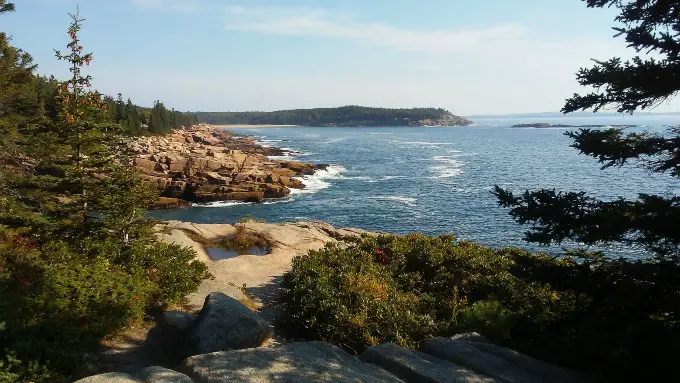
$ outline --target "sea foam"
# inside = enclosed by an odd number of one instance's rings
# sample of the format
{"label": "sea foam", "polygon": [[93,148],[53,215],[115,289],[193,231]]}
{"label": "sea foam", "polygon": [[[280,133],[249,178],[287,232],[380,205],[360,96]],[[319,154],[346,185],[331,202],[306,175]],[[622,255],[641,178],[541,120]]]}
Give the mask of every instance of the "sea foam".
{"label": "sea foam", "polygon": [[344,167],[337,165],[329,165],[326,169],[317,171],[312,175],[297,177],[295,178],[299,180],[305,185],[305,189],[291,189],[291,195],[302,194],[312,194],[329,187],[332,185],[326,180],[340,178],[342,173],[346,171]]}

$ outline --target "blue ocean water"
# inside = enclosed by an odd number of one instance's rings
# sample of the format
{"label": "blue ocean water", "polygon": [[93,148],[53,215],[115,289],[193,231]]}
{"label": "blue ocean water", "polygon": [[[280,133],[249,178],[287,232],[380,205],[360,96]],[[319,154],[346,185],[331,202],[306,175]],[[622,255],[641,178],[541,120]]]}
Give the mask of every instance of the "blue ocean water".
{"label": "blue ocean water", "polygon": [[[239,133],[255,136],[265,145],[287,148],[301,153],[294,158],[306,162],[333,164],[330,168],[306,179],[308,188],[285,199],[256,204],[228,202],[153,213],[153,217],[205,223],[231,223],[247,215],[273,222],[321,220],[339,227],[354,227],[402,234],[416,232],[431,234],[449,233],[495,247],[514,246],[557,253],[561,246],[541,247],[523,242],[523,233],[529,228],[515,223],[504,209],[499,208],[491,191],[496,184],[514,191],[542,188],[553,188],[566,191],[584,190],[599,198],[635,197],[637,193],[680,194],[678,181],[666,175],[650,174],[642,168],[610,168],[602,171],[597,161],[582,155],[570,147],[571,140],[563,134],[566,128],[510,128],[515,123],[544,122],[568,124],[645,124],[643,129],[662,132],[666,126],[680,124],[680,116],[638,118],[632,117],[537,119],[480,119],[471,127],[397,128],[316,128],[312,127],[282,128],[233,129]],[[607,247],[608,254],[634,257],[642,255],[643,250],[620,247]]]}

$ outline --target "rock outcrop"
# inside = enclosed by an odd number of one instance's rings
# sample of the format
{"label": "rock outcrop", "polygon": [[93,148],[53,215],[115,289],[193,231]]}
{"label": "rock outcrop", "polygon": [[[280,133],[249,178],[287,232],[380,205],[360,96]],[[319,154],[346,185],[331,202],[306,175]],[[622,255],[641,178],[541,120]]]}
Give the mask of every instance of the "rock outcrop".
{"label": "rock outcrop", "polygon": [[277,347],[212,353],[188,358],[185,363],[186,372],[198,382],[226,383],[231,382],[256,382],[260,383],[279,382],[402,382],[397,377],[378,367],[363,362],[334,346],[319,342],[298,342]]}
{"label": "rock outcrop", "polygon": [[208,125],[201,124],[188,129],[180,129],[163,136],[147,136],[134,138],[128,145],[133,158],[132,164],[146,179],[157,185],[165,198],[152,206],[156,208],[169,208],[181,206],[180,200],[203,203],[227,200],[258,202],[268,198],[280,198],[288,196],[291,188],[304,188],[304,184],[298,177],[312,174],[317,170],[326,168],[326,165],[317,165],[293,161],[270,160],[267,156],[280,156],[286,154],[281,149],[261,146],[251,137],[238,136],[233,133]]}
{"label": "rock outcrop", "polygon": [[442,383],[497,383],[501,381],[450,362],[422,352],[406,349],[394,344],[381,344],[367,349],[361,354],[360,359],[365,362],[375,364],[383,368],[407,382]]}
{"label": "rock outcrop", "polygon": [[204,305],[189,336],[192,351],[198,354],[258,347],[266,340],[272,336],[272,329],[269,324],[237,300],[219,292],[213,292],[206,297]]}

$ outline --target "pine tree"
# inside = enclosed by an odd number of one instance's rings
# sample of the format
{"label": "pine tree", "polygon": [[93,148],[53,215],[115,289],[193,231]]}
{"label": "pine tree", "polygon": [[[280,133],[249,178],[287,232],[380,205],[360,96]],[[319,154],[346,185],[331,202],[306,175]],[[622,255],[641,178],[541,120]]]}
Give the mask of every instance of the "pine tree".
{"label": "pine tree", "polygon": [[[519,196],[496,186],[495,193],[501,206],[512,208],[510,213],[519,223],[532,223],[533,227],[526,235],[526,240],[545,244],[556,243],[569,239],[589,245],[605,244],[615,242],[646,247],[659,260],[680,261],[680,195],[667,196],[640,194],[637,200],[619,199],[612,201],[605,201],[589,196],[584,192],[560,192],[553,190],[527,191]],[[649,109],[674,96],[680,89],[680,16],[680,1],[637,0],[633,1],[609,0],[587,0],[588,7],[617,7],[621,13],[615,19],[622,26],[614,28],[636,52],[652,52],[661,58],[642,58],[638,56],[624,63],[619,57],[597,62],[592,68],[581,68],[576,77],[581,85],[592,87],[596,90],[583,96],[576,94],[565,102],[563,113],[591,109],[596,111],[611,106],[620,112],[632,113],[637,110]],[[587,129],[566,133],[573,141],[572,147],[584,154],[597,159],[604,167],[641,165],[653,172],[665,173],[680,179],[680,127],[668,129],[667,135],[647,133],[627,133],[620,129],[593,130]]]}
{"label": "pine tree", "polygon": [[35,123],[43,117],[43,111],[38,92],[37,78],[34,73],[36,67],[31,56],[27,53],[10,45],[8,37],[5,33],[0,32],[0,146],[5,154],[15,151],[12,147],[18,133],[23,130],[30,124]]}
{"label": "pine tree", "polygon": [[116,100],[115,103],[115,122],[119,124],[124,123],[122,122],[126,119],[125,110],[125,103],[122,98],[122,94],[120,93],[119,92]]}
{"label": "pine tree", "polygon": [[196,288],[208,275],[205,265],[194,260],[195,253],[188,249],[156,242],[152,221],[142,211],[156,194],[155,188],[143,183],[124,156],[125,146],[120,137],[123,128],[113,123],[101,95],[90,90],[90,77],[81,73],[92,59],[92,53],[85,53],[78,37],[82,21],[76,14],[68,31],[70,42],[65,53],[56,51],[57,58],[70,63],[71,79],[57,83],[56,119],[29,125],[23,133],[28,139],[22,141],[21,152],[15,159],[21,164],[10,177],[0,177],[0,321],[0,381],[66,382],[77,379],[84,364],[83,354],[93,351],[100,339],[118,332],[130,323],[141,320],[150,308],[177,303]]}

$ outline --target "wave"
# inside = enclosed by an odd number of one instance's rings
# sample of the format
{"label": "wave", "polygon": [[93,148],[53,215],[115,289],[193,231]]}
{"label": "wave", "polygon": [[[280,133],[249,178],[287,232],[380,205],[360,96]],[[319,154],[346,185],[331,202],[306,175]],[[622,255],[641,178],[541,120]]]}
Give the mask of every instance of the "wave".
{"label": "wave", "polygon": [[260,203],[253,202],[233,201],[218,201],[200,204],[191,205],[195,207],[206,208],[224,207],[243,206],[260,204],[265,205],[284,203],[292,201],[292,199],[288,197],[284,198],[266,200]]}
{"label": "wave", "polygon": [[434,142],[416,141],[410,141],[406,142],[398,142],[403,144],[418,145],[427,145],[431,146],[446,145],[453,145],[453,143],[445,142]]}
{"label": "wave", "polygon": [[378,200],[382,200],[395,202],[402,203],[407,205],[412,206],[417,202],[417,199],[412,197],[396,196],[374,196],[372,197],[366,197],[369,199]]}
{"label": "wave", "polygon": [[243,206],[248,205],[252,205],[255,203],[251,202],[231,201],[214,201],[216,202],[212,202],[200,204],[195,204],[192,206],[197,207],[205,208],[226,207],[237,206],[241,205]]}
{"label": "wave", "polygon": [[334,138],[330,139],[327,141],[319,142],[319,144],[330,144],[345,141],[349,138],[346,137],[342,137],[338,138]]}
{"label": "wave", "polygon": [[444,178],[450,178],[458,176],[465,172],[460,168],[465,165],[465,163],[455,158],[458,156],[436,156],[431,159],[434,161],[440,163],[440,165],[432,166],[428,169],[437,175],[429,178],[441,179]]}
{"label": "wave", "polygon": [[297,177],[295,178],[299,180],[305,185],[305,189],[291,189],[291,195],[304,194],[312,194],[331,186],[331,184],[325,180],[332,179],[336,179],[341,178],[341,174],[347,169],[339,165],[331,165],[326,169],[317,171],[312,175]]}

